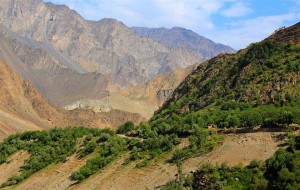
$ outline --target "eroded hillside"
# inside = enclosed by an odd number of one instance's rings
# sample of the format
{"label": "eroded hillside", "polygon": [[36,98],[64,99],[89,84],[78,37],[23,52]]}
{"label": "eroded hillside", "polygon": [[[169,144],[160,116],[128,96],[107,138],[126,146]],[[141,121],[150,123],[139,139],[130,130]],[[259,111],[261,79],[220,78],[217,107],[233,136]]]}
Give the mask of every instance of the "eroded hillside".
{"label": "eroded hillside", "polygon": [[65,109],[72,110],[78,108],[88,109],[92,109],[97,112],[106,112],[115,109],[121,110],[134,113],[138,113],[147,119],[151,118],[153,114],[169,97],[177,87],[185,78],[189,74],[195,69],[198,64],[196,64],[183,69],[176,69],[176,70],[154,78],[144,84],[118,91],[112,92],[107,96],[103,98],[99,99],[82,99],[66,106],[65,105]]}
{"label": "eroded hillside", "polygon": [[37,91],[32,85],[21,78],[4,63],[0,61],[0,86],[1,84],[0,93],[0,116],[1,118],[0,123],[1,127],[0,129],[1,139],[8,136],[8,135],[27,130],[35,130],[48,129],[55,126],[62,127],[70,125],[74,126],[75,125],[79,126],[83,125],[87,126],[105,128],[114,128],[126,121],[130,120],[135,121],[138,123],[144,119],[139,114],[135,114],[114,110],[108,113],[96,113],[90,110],[74,110],[69,112],[56,108]]}
{"label": "eroded hillside", "polygon": [[52,48],[56,55],[68,59],[65,65],[79,73],[92,72],[97,72],[106,75],[117,87],[127,87],[143,83],[155,76],[159,75],[177,68],[185,67],[200,61],[200,56],[182,48],[169,48],[155,41],[143,39],[133,33],[129,28],[119,21],[112,19],[105,19],[98,21],[88,21],[83,18],[77,13],[66,6],[61,6],[50,3],[45,3],[41,0],[18,0],[14,1],[6,0],[0,5],[1,11],[1,16],[0,23],[12,31],[28,39],[36,41],[44,45],[43,49],[48,51]]}

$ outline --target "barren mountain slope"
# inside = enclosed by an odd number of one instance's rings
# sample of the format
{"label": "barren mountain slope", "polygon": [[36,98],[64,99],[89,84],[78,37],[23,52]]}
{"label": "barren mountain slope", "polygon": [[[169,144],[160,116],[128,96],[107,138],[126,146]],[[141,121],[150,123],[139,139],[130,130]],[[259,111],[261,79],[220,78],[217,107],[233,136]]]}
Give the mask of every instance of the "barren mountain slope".
{"label": "barren mountain slope", "polygon": [[196,64],[183,69],[177,69],[173,71],[154,78],[144,84],[110,93],[109,96],[105,97],[101,99],[83,99],[79,101],[74,102],[64,107],[68,110],[71,110],[79,107],[87,109],[92,109],[98,112],[104,112],[108,111],[112,109],[116,109],[126,111],[133,113],[137,113],[141,114],[145,118],[149,119],[158,108],[166,101],[169,96],[175,89],[184,79],[187,75],[191,73],[192,71],[199,64]]}
{"label": "barren mountain slope", "polygon": [[36,87],[40,90],[43,95],[53,103],[59,106],[65,105],[75,100],[87,98],[101,98],[107,95],[109,91],[113,90],[114,88],[105,76],[99,73],[79,73],[69,66],[70,60],[65,57],[63,58],[52,48],[46,48],[46,46],[33,40],[22,37],[2,26],[0,29],[0,59],[9,65],[14,70],[26,80],[31,82]]}
{"label": "barren mountain slope", "polygon": [[29,83],[23,80],[4,63],[0,61],[0,127],[0,139],[14,133],[26,130],[38,130],[56,126],[63,127],[69,125],[84,125],[94,127],[106,127],[110,128],[115,127],[128,120],[132,120],[138,123],[143,120],[138,114],[133,114],[115,110],[108,113],[96,113],[90,110],[74,110],[69,112],[55,108]]}
{"label": "barren mountain slope", "polygon": [[200,61],[200,57],[189,51],[179,48],[169,48],[159,43],[152,40],[143,39],[136,35],[127,27],[122,23],[116,20],[110,19],[105,19],[96,22],[84,20],[79,14],[65,6],[60,6],[38,0],[3,0],[0,6],[0,23],[9,29],[21,35],[21,36],[41,42],[47,47],[54,48],[61,55],[70,58],[71,62],[67,66],[79,72],[86,70],[92,72],[98,72],[107,75],[115,83],[120,87],[130,86],[143,83],[155,76],[172,70],[176,68],[185,67],[194,63]]}
{"label": "barren mountain slope", "polygon": [[131,28],[133,32],[142,37],[152,39],[168,46],[169,47],[173,47],[175,46],[184,48],[192,51],[200,55],[204,59],[208,59],[213,57],[221,53],[232,53],[235,51],[231,47],[221,44],[216,43],[204,37],[199,35],[193,31],[178,27],[174,27],[170,29],[164,28],[152,28],[136,27]]}

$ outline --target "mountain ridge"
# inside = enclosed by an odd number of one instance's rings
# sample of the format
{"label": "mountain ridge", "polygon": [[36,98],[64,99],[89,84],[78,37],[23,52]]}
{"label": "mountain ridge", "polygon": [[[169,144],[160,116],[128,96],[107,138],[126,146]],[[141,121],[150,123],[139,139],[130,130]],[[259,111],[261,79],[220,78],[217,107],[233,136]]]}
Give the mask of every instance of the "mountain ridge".
{"label": "mountain ridge", "polygon": [[132,27],[131,30],[138,35],[144,38],[149,38],[162,43],[169,47],[177,46],[188,49],[198,54],[205,60],[213,57],[218,54],[226,52],[231,53],[236,52],[231,47],[218,43],[216,43],[190,30],[184,28],[178,27],[174,27],[170,29],[162,27],[160,28],[133,27]]}
{"label": "mountain ridge", "polygon": [[11,30],[16,32],[24,37],[31,38],[39,42],[51,45],[55,49],[80,65],[90,72],[99,72],[105,75],[119,87],[130,86],[142,83],[159,74],[170,71],[175,68],[184,67],[199,61],[201,59],[196,55],[181,48],[168,48],[152,40],[143,40],[136,35],[126,26],[122,22],[111,19],[105,19],[98,21],[89,21],[85,20],[77,13],[64,6],[55,5],[51,3],[43,3],[43,1],[38,1],[26,0],[21,2],[20,0],[11,1],[7,1],[1,5],[2,13],[0,22]]}

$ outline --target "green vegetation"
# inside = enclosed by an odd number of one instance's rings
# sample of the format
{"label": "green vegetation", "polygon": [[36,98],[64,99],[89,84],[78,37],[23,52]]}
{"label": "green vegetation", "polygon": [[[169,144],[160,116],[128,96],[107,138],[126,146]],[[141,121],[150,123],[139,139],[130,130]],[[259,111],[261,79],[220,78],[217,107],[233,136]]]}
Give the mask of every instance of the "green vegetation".
{"label": "green vegetation", "polygon": [[[258,117],[257,110],[263,110],[259,112],[265,112],[269,109],[284,118],[283,113],[286,109],[293,118],[287,121],[280,119],[272,119],[270,123],[274,123],[280,125],[289,123],[290,121],[299,123],[299,99],[300,95],[299,90],[299,79],[298,74],[300,67],[300,45],[296,45],[292,43],[285,44],[267,40],[263,42],[254,44],[244,50],[232,55],[221,55],[201,65],[188,77],[150,121],[150,123],[157,122],[160,127],[162,123],[168,123],[174,118],[174,114],[183,118],[183,120],[189,118],[196,118],[203,116],[203,120],[207,123],[212,124],[216,124],[220,127],[252,127],[258,125],[267,124],[269,118],[262,118]],[[242,116],[249,114],[250,118]],[[183,129],[185,132],[189,129]]]}
{"label": "green vegetation", "polygon": [[214,189],[217,190],[238,189],[264,190],[281,190],[285,189],[290,190],[296,190],[300,188],[300,136],[290,135],[289,147],[286,149],[279,149],[271,158],[264,162],[255,160],[250,163],[250,165],[245,167],[241,166],[230,167],[223,163],[221,166],[206,165],[202,166],[191,176],[186,176],[182,179],[177,179],[169,182],[159,189],[176,189],[180,190],[183,189],[206,190]]}
{"label": "green vegetation", "polygon": [[9,137],[0,144],[0,163],[4,163],[8,157],[20,150],[25,150],[30,153],[30,157],[21,168],[21,172],[19,175],[11,177],[8,181],[3,184],[2,183],[2,187],[14,185],[19,183],[34,173],[52,164],[65,161],[67,157],[75,153],[77,149],[76,144],[77,144],[77,140],[86,136],[83,145],[84,149],[79,151],[79,155],[83,157],[84,156],[92,152],[95,148],[95,143],[92,138],[98,137],[102,138],[104,134],[108,134],[111,136],[108,141],[113,141],[117,138],[113,131],[107,130],[92,129],[81,127],[68,127],[63,129],[56,128],[49,131],[39,131],[25,132],[21,134],[17,134]]}
{"label": "green vegetation", "polygon": [[138,156],[131,156],[130,160],[145,159],[150,159],[164,152],[171,150],[180,142],[182,138],[188,137],[190,145],[180,150],[175,151],[172,159],[173,161],[185,159],[193,154],[206,152],[216,146],[222,141],[222,137],[215,132],[207,130],[207,125],[216,126],[219,128],[232,128],[275,127],[287,128],[291,123],[300,124],[300,102],[298,99],[300,96],[298,82],[298,68],[300,68],[300,61],[299,56],[300,46],[292,43],[285,44],[267,40],[261,43],[254,44],[234,55],[221,55],[199,66],[182,84],[174,93],[172,97],[166,102],[160,110],[156,112],[149,122],[135,126],[131,123],[127,123],[121,126],[117,131],[120,133],[125,133],[131,130],[137,131],[140,138],[144,139],[141,147],[137,147]]}
{"label": "green vegetation", "polygon": [[129,121],[124,124],[118,127],[118,129],[116,131],[117,134],[125,134],[130,131],[135,129],[135,127],[133,123],[134,122]]}
{"label": "green vegetation", "polygon": [[278,190],[282,189],[295,190],[300,189],[300,136],[290,135],[290,147],[285,150],[282,149],[276,152],[274,156],[267,160],[266,163],[265,178],[269,181],[268,185],[268,189]]}
{"label": "green vegetation", "polygon": [[[292,43],[281,43],[269,40],[259,43],[251,44],[248,48],[232,55],[224,54],[212,59],[201,65],[180,85],[169,100],[155,114],[148,123],[150,129],[158,134],[167,135],[174,134],[180,137],[189,137],[190,145],[184,149],[175,151],[172,160],[177,163],[193,154],[204,152],[215,146],[222,141],[222,136],[207,130],[207,126],[216,126],[220,128],[232,128],[277,127],[285,129],[291,124],[300,124],[300,92],[299,88],[300,54],[300,46]],[[247,167],[230,167],[223,165],[219,167],[203,166],[194,176],[193,189],[299,189],[298,173],[299,163],[298,153],[299,149],[295,149],[298,140],[291,140],[292,144],[290,149],[278,151],[272,158],[265,163],[254,161]],[[190,178],[172,181],[161,188],[163,189],[182,189],[185,183],[186,188],[191,186]]]}
{"label": "green vegetation", "polygon": [[[181,137],[188,137],[190,144],[189,146],[182,149],[176,149],[173,156],[172,161],[175,162],[179,160],[182,160],[194,154],[207,152],[207,151],[212,149],[221,143],[223,139],[223,136],[215,131],[210,131],[202,126],[200,127],[195,123],[193,123],[193,119],[189,117],[189,121],[185,120],[178,116],[174,115],[168,124],[164,123],[155,123],[153,126],[153,123],[142,123],[137,126],[130,127],[130,130],[136,130],[139,134],[139,138],[144,140],[141,142],[136,142],[136,145],[133,146],[129,159],[126,160],[126,163],[137,160],[142,160],[142,162],[138,163],[136,167],[142,167],[147,165],[148,161],[163,153],[173,150],[176,146],[180,144],[182,139]],[[124,125],[123,125],[116,131],[122,131],[120,129],[124,129]],[[125,130],[124,133],[128,131]]]}
{"label": "green vegetation", "polygon": [[[87,161],[86,165],[81,168],[77,171],[75,172],[71,175],[71,179],[74,180],[81,181],[87,178],[96,172],[100,169],[104,167],[108,164],[110,163],[118,157],[127,149],[128,142],[130,142],[123,138],[116,136],[114,136],[110,138],[105,142],[101,143],[97,148],[97,155]],[[94,144],[93,141],[88,144]],[[92,145],[88,145],[89,148]]]}

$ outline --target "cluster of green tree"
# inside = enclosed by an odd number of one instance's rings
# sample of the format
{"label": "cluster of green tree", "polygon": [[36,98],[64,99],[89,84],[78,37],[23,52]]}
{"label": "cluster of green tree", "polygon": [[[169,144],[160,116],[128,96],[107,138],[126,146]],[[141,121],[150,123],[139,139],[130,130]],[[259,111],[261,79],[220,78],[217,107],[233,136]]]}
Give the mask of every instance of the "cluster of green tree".
{"label": "cluster of green tree", "polygon": [[[2,187],[14,185],[19,183],[30,176],[34,173],[54,163],[62,162],[69,156],[75,153],[77,149],[76,144],[78,138],[82,138],[87,135],[86,141],[89,136],[100,137],[104,134],[108,134],[112,136],[115,136],[113,131],[107,130],[92,129],[81,127],[68,127],[63,129],[57,128],[47,131],[37,131],[25,132],[21,134],[18,134],[11,136],[4,140],[4,142],[0,143],[0,163],[4,163],[8,157],[20,150],[27,150],[30,154],[30,158],[27,160],[25,162],[21,169],[21,173],[19,175],[11,177],[8,181],[3,184],[2,183]],[[86,145],[85,151],[82,151],[82,156],[86,152],[91,152],[91,147]]]}
{"label": "cluster of green tree", "polygon": [[78,153],[81,158],[84,157],[89,154],[95,151],[95,150],[99,144],[105,142],[111,138],[111,137],[115,135],[115,134],[112,130],[104,129],[103,129],[101,133],[94,136],[94,134],[90,133],[90,134],[86,136],[83,142],[83,144],[81,148],[78,152]]}
{"label": "cluster of green tree", "polygon": [[287,102],[281,105],[277,106],[273,104],[264,105],[256,106],[249,104],[230,101],[228,102],[222,103],[219,105],[216,103],[212,109],[206,109],[195,112],[190,112],[184,115],[179,116],[174,113],[169,117],[156,119],[149,122],[152,130],[156,130],[160,134],[164,134],[175,133],[179,136],[190,135],[194,133],[195,129],[199,128],[204,128],[210,125],[214,125],[220,128],[226,128],[230,127],[241,128],[248,127],[252,128],[258,126],[271,128],[272,127],[285,127],[293,123],[300,124],[300,101]]}
{"label": "cluster of green tree", "polygon": [[168,125],[167,122],[158,123],[164,120],[154,121],[153,123],[149,122],[134,126],[132,122],[128,122],[123,125],[121,125],[117,131],[125,134],[129,131],[133,130],[137,131],[139,139],[142,139],[142,142],[138,142],[132,149],[129,159],[126,160],[126,163],[130,161],[138,160],[142,160],[142,162],[138,163],[136,167],[142,167],[147,165],[148,161],[162,154],[174,149],[181,141],[181,137],[189,137],[189,146],[183,149],[176,149],[176,150],[172,159],[174,162],[178,160],[182,160],[196,153],[205,152],[215,147],[221,143],[224,137],[215,131],[209,131],[205,126],[205,122],[201,121],[202,122],[201,127],[194,122],[195,118],[191,117],[184,118],[178,116],[175,114],[168,121]]}
{"label": "cluster of green tree", "polygon": [[131,146],[131,151],[129,159],[126,160],[126,163],[137,160],[143,159],[142,163],[138,163],[137,167],[142,167],[146,165],[147,165],[148,161],[165,152],[172,150],[176,145],[180,144],[181,140],[176,133],[162,134],[152,128],[151,127],[148,122],[146,123],[140,123],[142,124],[136,126],[131,122],[126,122],[126,123],[122,125],[117,129],[117,133],[121,134],[125,134],[130,131],[134,130],[138,132],[138,137],[132,147]]}
{"label": "cluster of green tree", "polygon": [[269,159],[264,162],[262,161],[252,161],[249,166],[243,167],[242,165],[233,167],[229,167],[225,163],[220,166],[206,165],[202,166],[191,176],[184,176],[183,179],[177,179],[170,182],[160,188],[161,189],[168,189],[181,190],[185,189],[204,190],[214,189],[218,190],[227,189],[238,189],[277,190],[281,190],[285,189],[292,190],[298,190],[300,186],[300,136],[290,135],[289,147],[286,149],[280,149]]}
{"label": "cluster of green tree", "polygon": [[295,190],[300,189],[300,135],[290,135],[290,143],[289,141],[290,147],[285,150],[281,149],[274,154],[271,158],[266,161],[265,168],[265,172],[264,177],[268,180],[268,184],[267,189],[278,190],[282,189]]}
{"label": "cluster of green tree", "polygon": [[264,172],[264,168],[263,163],[257,161],[253,161],[250,165],[246,167],[240,167],[236,166],[234,167],[230,167],[225,164],[218,166],[214,167],[213,165],[206,165],[201,167],[198,171],[193,174],[193,181],[192,186],[194,190],[223,189],[266,189],[267,185],[267,180],[263,177]]}
{"label": "cluster of green tree", "polygon": [[[300,123],[300,103],[296,101],[287,102],[277,106],[273,104],[257,106],[241,102],[229,101],[222,103],[215,103],[213,110],[202,110],[195,112],[191,112],[185,115],[180,116],[174,113],[169,117],[165,118],[152,119],[149,122],[134,126],[132,122],[128,122],[121,126],[117,131],[124,134],[132,130],[136,130],[140,138],[143,138],[143,142],[140,147],[135,147],[135,153],[131,155],[130,160],[147,159],[151,159],[164,152],[171,150],[181,142],[180,137],[189,137],[190,145],[186,148],[175,151],[172,160],[175,161],[180,159],[184,159],[196,153],[206,152],[222,142],[222,135],[206,129],[208,125],[215,125],[219,127],[254,127],[258,126],[267,127],[278,127],[287,126],[292,123]],[[147,164],[144,160],[139,166],[143,166]]]}
{"label": "cluster of green tree", "polygon": [[[122,138],[117,136],[112,136],[105,141],[100,143],[98,147],[97,144],[96,145],[96,147],[90,152],[93,152],[96,148],[96,151],[97,155],[87,161],[86,165],[81,168],[77,171],[72,174],[71,177],[72,180],[82,181],[98,171],[113,161],[121,155],[127,149],[130,144],[131,140],[129,139]],[[95,141],[89,140],[91,141],[87,144],[93,144],[97,142],[93,142]],[[86,148],[91,147],[91,145],[87,145]]]}
{"label": "cluster of green tree", "polygon": [[129,121],[120,126],[118,128],[116,131],[117,134],[126,134],[126,133],[131,131],[135,129],[135,126],[132,121]]}
{"label": "cluster of green tree", "polygon": [[254,127],[258,126],[267,127],[279,127],[286,126],[292,123],[300,124],[300,110],[299,108],[300,102],[292,106],[290,105],[284,105],[277,108],[275,104],[263,105],[256,107],[250,107],[244,110],[240,109],[223,110],[219,110],[215,107],[215,111],[200,113],[210,124],[214,124],[221,128],[228,127]]}
{"label": "cluster of green tree", "polygon": [[173,154],[171,161],[175,163],[176,163],[185,159],[195,154],[204,153],[205,153],[212,150],[212,149],[216,147],[223,142],[224,138],[224,136],[214,131],[208,131],[207,129],[199,128],[189,137],[189,146],[182,149],[177,149]]}

